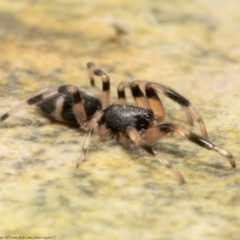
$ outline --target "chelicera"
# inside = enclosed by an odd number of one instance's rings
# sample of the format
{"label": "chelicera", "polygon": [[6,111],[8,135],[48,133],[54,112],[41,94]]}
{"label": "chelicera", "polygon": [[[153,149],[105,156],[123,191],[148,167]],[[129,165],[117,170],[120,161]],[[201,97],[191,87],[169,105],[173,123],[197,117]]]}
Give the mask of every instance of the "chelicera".
{"label": "chelicera", "polygon": [[[168,87],[158,83],[141,80],[136,80],[128,82],[121,82],[117,88],[119,104],[109,104],[110,86],[110,77],[90,61],[87,65],[91,86],[95,88],[95,76],[101,77],[102,83],[101,97],[97,98],[79,89],[73,85],[64,85],[46,91],[28,99],[9,111],[0,116],[0,120],[3,121],[27,105],[35,105],[40,113],[47,118],[61,123],[75,125],[86,131],[86,135],[80,156],[77,162],[77,168],[82,163],[89,147],[92,134],[97,132],[101,138],[106,139],[110,137],[115,138],[121,144],[125,146],[133,144],[143,149],[151,155],[162,164],[171,170],[179,183],[184,183],[185,181],[181,173],[155,149],[149,144],[159,139],[168,133],[176,133],[196,144],[206,149],[215,151],[228,159],[232,167],[235,168],[236,164],[235,160],[231,153],[211,143],[207,138],[208,134],[201,116],[193,105],[184,97],[172,89]],[[180,105],[184,109],[187,120],[190,125],[194,125],[195,121],[199,124],[202,136],[195,134],[184,127],[171,121],[166,115],[165,110],[159,95],[164,95]],[[127,103],[125,92],[125,88],[129,88],[136,103],[135,106]]]}

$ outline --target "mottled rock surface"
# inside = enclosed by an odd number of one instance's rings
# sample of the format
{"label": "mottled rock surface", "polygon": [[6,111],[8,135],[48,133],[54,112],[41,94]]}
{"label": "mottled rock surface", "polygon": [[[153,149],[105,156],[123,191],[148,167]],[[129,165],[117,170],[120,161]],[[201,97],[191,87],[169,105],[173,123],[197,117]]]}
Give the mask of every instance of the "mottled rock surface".
{"label": "mottled rock surface", "polygon": [[[174,134],[164,138],[154,144],[164,157],[174,163],[186,178],[187,184],[183,186],[178,185],[168,170],[160,165],[148,154],[136,148],[125,149],[112,141],[101,142],[98,136],[94,136],[85,163],[76,171],[75,165],[80,153],[84,132],[65,126],[49,123],[30,107],[24,109],[0,125],[0,169],[1,173],[0,202],[1,221],[0,230],[0,237],[7,235],[14,237],[51,237],[51,239],[72,239],[91,240],[95,239],[114,240],[200,239],[225,239],[238,240],[240,235],[240,176],[239,167],[232,169],[226,159],[216,153],[201,148]],[[95,90],[90,88],[86,70],[86,62],[93,61],[111,76],[111,103],[117,100],[116,87],[120,81],[138,79],[153,80],[171,87],[189,99],[199,110],[205,121],[211,141],[233,153],[239,166],[240,152],[239,148],[240,140],[239,124],[240,106],[240,30],[240,2],[236,0],[222,1],[218,0],[131,1],[122,0],[104,1],[60,0],[56,1],[40,0],[0,0],[0,109],[3,113],[42,89],[63,84],[74,84],[94,94]],[[177,123],[186,124],[181,108],[169,100],[163,98],[168,113]],[[199,133],[197,124],[192,130]]]}

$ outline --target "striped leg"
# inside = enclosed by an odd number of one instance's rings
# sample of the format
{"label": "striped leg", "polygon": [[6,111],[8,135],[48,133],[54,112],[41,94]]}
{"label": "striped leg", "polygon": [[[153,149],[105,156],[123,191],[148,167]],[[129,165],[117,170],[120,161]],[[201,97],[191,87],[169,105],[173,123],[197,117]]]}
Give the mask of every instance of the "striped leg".
{"label": "striped leg", "polygon": [[[198,122],[203,136],[207,138],[208,134],[202,118],[196,109],[188,100],[172,89],[163,85],[156,83],[143,80],[135,80],[131,82],[123,82],[119,84],[118,89],[118,94],[119,102],[125,104],[126,102],[125,88],[131,88],[133,96],[138,106],[145,108],[149,108],[153,111],[155,116],[161,121],[166,118],[165,110],[161,101],[158,95],[158,93],[166,96],[179,104],[184,108],[186,117],[190,125],[194,125],[194,121]],[[145,90],[146,98],[140,89],[140,85],[145,85]]]}
{"label": "striped leg", "polygon": [[194,121],[196,121],[199,123],[201,132],[202,132],[202,134],[206,139],[208,136],[208,134],[202,118],[194,106],[185,98],[170,88],[160,84],[154,83],[148,82],[150,83],[146,83],[146,94],[149,99],[149,101],[153,101],[157,102],[158,101],[156,92],[164,95],[171,99],[179,104],[184,108],[186,117],[190,125],[194,125]]}
{"label": "striped leg", "polygon": [[152,111],[153,111],[154,115],[159,119],[163,119],[167,117],[166,116],[165,110],[161,101],[157,93],[150,87],[148,87],[148,84],[146,84],[145,89],[146,96],[147,98]]}
{"label": "striped leg", "polygon": [[56,89],[50,89],[52,90],[48,90],[40,94],[36,95],[35,96],[28,99],[29,100],[24,101],[16,106],[17,107],[12,108],[12,109],[5,113],[0,116],[0,122],[5,120],[9,117],[10,117],[23,108],[29,105],[34,105],[40,102],[44,99],[51,96],[56,94],[57,93],[58,93]]}
{"label": "striped leg", "polygon": [[124,81],[120,83],[117,88],[119,103],[121,104],[125,104],[127,103],[126,98],[125,92],[125,88],[130,88],[131,90],[132,96],[133,96],[136,103],[138,107],[140,107],[150,109],[150,107],[147,99],[144,95],[139,85],[140,85],[138,81],[128,82],[124,82]]}
{"label": "striped leg", "polygon": [[106,124],[105,117],[103,116],[99,119],[98,124],[98,133],[101,139],[105,140],[113,136],[113,134],[111,130],[109,129],[107,129]]}
{"label": "striped leg", "polygon": [[74,115],[78,123],[82,128],[86,129],[85,122],[86,124],[87,119],[86,112],[83,103],[81,94],[79,90],[76,86],[72,85],[64,85],[59,87],[58,88],[58,93],[70,93],[72,96],[73,101],[72,103],[72,107]]}
{"label": "striped leg", "polygon": [[95,64],[91,62],[90,62],[88,63],[87,64],[88,72],[91,85],[91,86],[95,87],[95,83],[94,76],[95,75],[100,77],[102,81],[102,108],[104,109],[108,107],[109,106],[110,88],[110,79],[108,75],[104,72],[101,69],[97,68]]}
{"label": "striped leg", "polygon": [[[154,127],[155,133],[156,136],[158,131],[159,135],[159,137],[160,137],[165,134],[171,132],[175,132],[182,136],[186,138],[190,141],[206,149],[215,151],[226,158],[227,158],[233,168],[236,168],[236,163],[235,159],[231,153],[215,145],[209,141],[204,138],[193,133],[187,130],[183,127],[179,125],[176,125],[172,123],[165,123]],[[150,134],[148,135],[149,139],[151,137]]]}
{"label": "striped leg", "polygon": [[89,147],[91,139],[91,137],[95,130],[97,126],[99,121],[101,118],[103,114],[103,112],[102,110],[98,110],[94,115],[90,121],[88,126],[88,130],[86,134],[86,135],[82,148],[81,154],[77,162],[76,167],[77,169],[83,161]]}
{"label": "striped leg", "polygon": [[118,99],[120,104],[125,104],[127,103],[125,91],[125,88],[129,88],[130,86],[130,82],[122,82],[118,85],[117,89],[118,95]]}
{"label": "striped leg", "polygon": [[[4,114],[0,117],[1,121],[3,121],[24,107],[30,105],[38,105],[38,107],[45,117],[61,122],[64,122],[64,120],[61,115],[61,114],[64,109],[64,101],[66,101],[64,93],[70,93],[72,97],[72,109],[75,117],[79,125],[84,128],[84,124],[86,123],[86,115],[82,100],[81,94],[79,90],[76,86],[72,85],[63,85],[55,89],[49,90],[45,92],[32,97],[13,108],[9,111]],[[49,98],[48,105],[43,101]]]}
{"label": "striped leg", "polygon": [[181,184],[185,183],[184,177],[182,175],[177,169],[175,169],[171,163],[165,159],[155,150],[142,139],[137,130],[133,127],[128,127],[127,129],[127,133],[129,137],[136,146],[140,147],[150,154],[154,156],[159,162],[171,170],[178,181]]}

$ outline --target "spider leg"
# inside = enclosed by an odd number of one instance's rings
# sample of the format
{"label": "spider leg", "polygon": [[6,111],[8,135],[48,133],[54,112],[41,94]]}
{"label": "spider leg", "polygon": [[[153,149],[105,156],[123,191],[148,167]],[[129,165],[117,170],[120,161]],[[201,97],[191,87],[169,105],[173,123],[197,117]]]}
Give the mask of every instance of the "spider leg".
{"label": "spider leg", "polygon": [[166,115],[165,110],[161,101],[158,95],[153,89],[154,88],[149,87],[148,84],[146,84],[145,89],[146,96],[153,112],[155,116],[157,116],[158,119],[162,119],[166,118]]}
{"label": "spider leg", "polygon": [[[0,117],[0,120],[3,121],[24,107],[28,105],[34,105],[39,104],[38,108],[39,107],[41,107],[41,103],[43,103],[45,99],[53,97],[54,95],[66,93],[70,93],[73,99],[72,106],[74,115],[79,125],[83,127],[86,122],[86,115],[82,100],[81,94],[79,90],[76,86],[72,85],[63,85],[56,88],[55,88],[34,96],[16,106],[9,111],[4,114]],[[57,102],[51,103],[51,110],[48,106],[49,110],[45,108],[41,110],[45,117],[49,117],[56,120],[60,122],[64,122],[64,119],[62,119],[61,114],[62,108],[64,107],[63,104],[65,100],[64,95],[60,96],[55,100]]]}
{"label": "spider leg", "polygon": [[83,128],[85,128],[84,124],[86,123],[87,119],[87,117],[86,112],[84,107],[82,98],[81,94],[79,90],[76,86],[72,85],[63,85],[58,87],[58,93],[70,93],[72,97],[73,100],[72,105],[74,115],[79,125]]}
{"label": "spider leg", "polygon": [[[194,106],[184,97],[172,89],[166,86],[157,83],[151,82],[144,80],[135,80],[131,82],[121,82],[118,87],[118,93],[119,103],[126,104],[125,88],[131,88],[133,96],[136,102],[139,107],[148,108],[152,109],[156,117],[161,121],[166,118],[166,114],[162,103],[157,93],[162,94],[166,96],[179,104],[184,108],[186,117],[189,124],[193,126],[195,121],[199,122],[201,133],[202,131],[203,136],[207,138],[208,134],[205,125],[201,116]],[[140,89],[139,85],[145,85],[145,90],[146,98]]]}
{"label": "spider leg", "polygon": [[101,139],[106,140],[108,138],[113,136],[113,135],[112,131],[108,128],[106,126],[105,116],[104,115],[99,119],[98,124],[98,133]]}
{"label": "spider leg", "polygon": [[40,94],[34,96],[25,101],[24,101],[0,116],[0,121],[4,121],[5,120],[9,117],[13,115],[17,112],[19,111],[26,106],[31,105],[37,104],[38,103],[44,99],[51,96],[56,94],[57,92],[57,90],[55,89],[50,89],[52,90],[48,90]]}
{"label": "spider leg", "polygon": [[122,81],[118,86],[117,88],[119,103],[121,104],[125,104],[127,103],[126,98],[125,92],[125,88],[130,88],[135,101],[138,107],[140,107],[150,109],[150,107],[147,99],[144,95],[141,89],[140,88],[139,84],[137,81],[127,82]]}
{"label": "spider leg", "polygon": [[187,130],[182,126],[171,123],[164,123],[155,127],[156,130],[157,128],[159,133],[159,137],[160,137],[164,134],[171,132],[175,132],[182,136],[186,138],[190,141],[204,148],[209,150],[213,150],[220,154],[226,158],[227,158],[233,168],[236,168],[236,163],[235,159],[231,153],[215,145],[209,141],[202,137],[198,135]]}
{"label": "spider leg", "polygon": [[98,122],[101,118],[103,114],[103,112],[102,110],[98,110],[93,116],[88,125],[88,129],[86,135],[82,148],[81,154],[77,162],[76,167],[77,169],[79,166],[83,161],[89,147],[91,139],[91,137],[95,130],[98,124]]}
{"label": "spider leg", "polygon": [[118,132],[120,133],[117,133],[116,138],[117,142],[121,144],[121,145],[125,147],[129,147],[130,146],[132,142],[127,135],[122,132]]}
{"label": "spider leg", "polygon": [[154,115],[160,119],[164,118],[165,116],[165,111],[162,103],[155,91],[154,91],[150,88],[146,88],[146,98],[145,96],[140,88],[141,83],[142,84],[146,82],[139,80],[134,80],[136,81],[128,82],[124,82],[124,81],[119,84],[117,88],[119,101],[122,104],[127,104],[125,92],[125,88],[130,88],[133,96],[138,107],[140,107],[150,109],[154,112]]}
{"label": "spider leg", "polygon": [[148,96],[149,100],[152,99],[156,99],[157,102],[156,96],[157,95],[152,92],[163,94],[166,96],[179,104],[184,108],[186,117],[190,125],[194,126],[194,121],[198,122],[200,126],[200,130],[201,130],[203,136],[207,139],[208,135],[205,125],[201,116],[194,106],[190,103],[190,101],[172,89],[163,85],[157,83],[153,83],[149,82],[151,83],[146,83],[146,95]]}
{"label": "spider leg", "polygon": [[100,77],[102,81],[102,109],[104,109],[108,107],[109,106],[110,88],[110,79],[108,75],[104,72],[101,69],[97,68],[95,64],[91,62],[88,62],[87,65],[89,77],[91,85],[91,86],[95,87],[95,82],[94,75]]}
{"label": "spider leg", "polygon": [[130,87],[130,82],[127,82],[124,81],[120,82],[120,83],[117,88],[118,96],[118,100],[120,104],[126,104],[127,102],[126,98],[125,89],[126,88]]}
{"label": "spider leg", "polygon": [[185,183],[185,180],[181,173],[176,169],[173,166],[170,162],[165,159],[154,149],[148,144],[142,138],[138,132],[134,127],[128,127],[127,130],[126,130],[129,137],[136,146],[140,147],[150,154],[154,156],[159,162],[171,170],[178,181],[181,184]]}

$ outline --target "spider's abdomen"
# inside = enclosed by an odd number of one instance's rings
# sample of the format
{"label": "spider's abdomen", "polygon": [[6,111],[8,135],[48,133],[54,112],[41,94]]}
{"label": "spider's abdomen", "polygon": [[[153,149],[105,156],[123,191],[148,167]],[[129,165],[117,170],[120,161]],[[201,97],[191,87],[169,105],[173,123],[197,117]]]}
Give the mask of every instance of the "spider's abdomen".
{"label": "spider's abdomen", "polygon": [[[59,93],[49,97],[41,101],[40,103],[36,104],[37,107],[40,112],[41,113],[46,117],[52,120],[58,121],[59,122],[66,123],[74,125],[79,125],[73,112],[73,104],[74,104],[72,95],[68,92],[64,92],[66,93]],[[87,121],[90,120],[93,115],[96,111],[101,109],[101,104],[99,99],[84,92],[79,90],[82,100],[83,105],[86,113]]]}
{"label": "spider's abdomen", "polygon": [[140,131],[140,130],[147,129],[150,123],[154,120],[154,116],[153,112],[149,109],[145,109],[138,107],[130,105],[126,105],[114,104],[107,107],[104,111],[104,119],[107,128],[116,133],[125,131],[127,127],[131,126],[136,128],[136,129]]}

